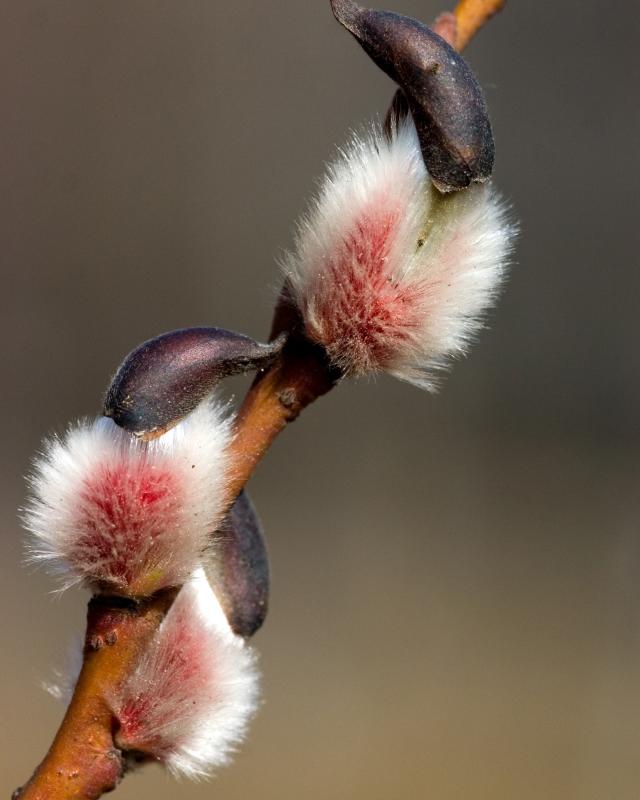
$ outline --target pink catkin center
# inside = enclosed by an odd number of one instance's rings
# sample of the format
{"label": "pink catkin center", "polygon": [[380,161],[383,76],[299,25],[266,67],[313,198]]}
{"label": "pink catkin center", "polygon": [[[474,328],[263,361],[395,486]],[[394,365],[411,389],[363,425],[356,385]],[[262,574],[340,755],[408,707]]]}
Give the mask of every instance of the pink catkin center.
{"label": "pink catkin center", "polygon": [[161,645],[161,656],[150,665],[142,688],[125,700],[118,715],[120,730],[118,741],[125,749],[137,749],[161,758],[177,748],[190,734],[190,722],[196,718],[203,707],[210,707],[215,700],[211,688],[215,679],[211,672],[211,653],[206,651],[211,645],[209,640],[201,636],[192,616],[180,608],[179,618],[171,620],[170,636]]}
{"label": "pink catkin center", "polygon": [[101,465],[85,480],[80,496],[78,527],[79,534],[74,541],[72,557],[90,570],[95,570],[97,579],[106,578],[127,584],[139,577],[141,570],[153,565],[153,561],[163,561],[163,538],[175,530],[180,508],[181,482],[175,472],[141,460],[131,462]]}
{"label": "pink catkin center", "polygon": [[328,279],[320,270],[312,300],[318,328],[310,333],[327,347],[332,358],[350,371],[361,372],[384,367],[397,356],[399,350],[409,345],[420,325],[420,309],[421,291],[416,284],[402,280],[392,274],[389,263],[403,211],[398,204],[390,207],[389,200],[382,195],[378,203],[371,202],[344,235],[340,246],[330,259],[328,266]]}

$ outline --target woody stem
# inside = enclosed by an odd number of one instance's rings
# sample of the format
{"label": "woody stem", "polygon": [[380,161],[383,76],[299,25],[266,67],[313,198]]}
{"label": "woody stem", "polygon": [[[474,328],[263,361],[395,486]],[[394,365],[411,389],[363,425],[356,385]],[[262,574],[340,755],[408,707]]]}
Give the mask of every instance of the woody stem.
{"label": "woody stem", "polygon": [[[125,762],[113,739],[118,725],[110,709],[109,696],[127,677],[171,606],[177,590],[160,592],[140,603],[100,596],[90,601],[82,669],[70,704],[49,752],[26,785],[14,793],[13,800],[96,800],[104,793],[113,790],[124,773]],[[291,333],[280,360],[254,381],[246,396],[235,423],[235,435],[230,447],[231,474],[225,504],[230,507],[277,435],[309,404],[332,388],[340,378],[340,374],[330,366],[322,349],[309,342],[300,331],[300,323],[284,295],[276,311],[272,336],[286,330]],[[475,34],[504,4],[504,0],[460,0],[454,12],[455,22],[446,14],[435,27],[461,51]]]}

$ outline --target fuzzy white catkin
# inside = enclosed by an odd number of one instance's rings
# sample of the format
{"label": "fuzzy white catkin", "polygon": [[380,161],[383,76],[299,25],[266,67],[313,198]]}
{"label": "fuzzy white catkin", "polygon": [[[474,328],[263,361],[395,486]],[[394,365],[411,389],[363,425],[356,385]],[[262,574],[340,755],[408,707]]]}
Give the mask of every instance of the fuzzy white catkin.
{"label": "fuzzy white catkin", "polygon": [[398,125],[389,140],[377,126],[365,137],[355,137],[328,170],[318,194],[297,227],[294,251],[287,255],[283,265],[294,301],[302,313],[308,337],[325,346],[331,359],[349,375],[363,375],[382,370],[432,391],[436,387],[438,375],[451,359],[466,352],[501,287],[516,231],[508,218],[505,207],[489,183],[442,196],[432,185],[423,161],[414,125],[410,117]]}
{"label": "fuzzy white catkin", "polygon": [[242,638],[233,633],[202,569],[198,570],[183,588],[132,675],[111,699],[114,713],[120,726],[115,738],[116,743],[124,752],[135,751],[158,760],[176,775],[192,778],[207,777],[218,767],[228,762],[231,754],[244,737],[248,724],[256,709],[259,695],[259,680],[254,653]]}
{"label": "fuzzy white catkin", "polygon": [[231,437],[230,424],[216,403],[205,402],[173,429],[152,442],[140,441],[104,417],[72,427],[62,439],[55,438],[47,442],[43,454],[36,460],[31,479],[31,495],[22,519],[31,536],[30,557],[46,564],[61,577],[63,588],[78,582],[108,586],[112,591],[133,596],[145,595],[167,586],[180,585],[200,563],[203,553],[224,512],[223,497],[226,480],[226,449]]}

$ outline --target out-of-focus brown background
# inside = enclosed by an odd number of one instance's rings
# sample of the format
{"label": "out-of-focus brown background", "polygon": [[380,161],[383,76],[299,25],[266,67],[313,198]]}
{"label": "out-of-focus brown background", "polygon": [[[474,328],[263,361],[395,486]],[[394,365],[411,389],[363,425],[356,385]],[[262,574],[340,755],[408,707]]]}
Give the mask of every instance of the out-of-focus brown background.
{"label": "out-of-focus brown background", "polygon": [[[480,342],[434,398],[391,380],[345,384],[306,413],[277,443],[253,480],[253,495],[269,535],[273,567],[271,616],[255,641],[262,654],[265,702],[239,758],[212,785],[176,785],[155,768],[126,779],[119,798],[403,800],[636,800],[640,795],[640,499],[638,317],[638,14],[630,4],[569,0],[541,3],[512,1],[466,53],[486,89],[497,141],[497,182],[516,209],[523,231],[509,287]],[[279,281],[275,261],[325,161],[354,125],[384,111],[393,87],[331,17],[328,1],[112,0],[4,0],[0,4],[0,258],[2,266],[1,564],[0,794],[5,797],[27,777],[48,746],[63,711],[38,688],[82,627],[86,596],[76,591],[54,601],[48,577],[24,568],[16,510],[24,498],[23,476],[42,435],[96,410],[110,374],[133,345],[164,330],[191,324],[216,324],[264,337]],[[436,1],[395,0],[386,6],[430,21],[441,8]]]}

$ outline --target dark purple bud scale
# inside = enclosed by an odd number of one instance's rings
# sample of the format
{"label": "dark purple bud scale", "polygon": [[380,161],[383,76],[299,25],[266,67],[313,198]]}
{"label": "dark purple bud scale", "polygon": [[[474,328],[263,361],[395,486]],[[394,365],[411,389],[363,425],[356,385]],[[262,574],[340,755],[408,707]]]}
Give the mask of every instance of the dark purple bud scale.
{"label": "dark purple bud scale", "polygon": [[225,377],[265,367],[275,360],[283,347],[286,337],[282,336],[269,344],[261,344],[243,335],[217,328],[202,327],[177,330],[163,334],[142,344],[128,355],[118,370],[107,393],[103,413],[112,418],[119,426],[137,435],[158,435],[170,428],[192,411],[213,389],[216,384]]}
{"label": "dark purple bud scale", "polygon": [[268,608],[270,576],[266,544],[260,523],[248,495],[243,491],[214,536],[215,558],[212,566],[207,569],[211,583],[217,594],[230,625],[236,634],[247,638],[253,635],[263,624]]}
{"label": "dark purple bud scale", "polygon": [[494,159],[494,144],[485,101],[477,79],[460,54],[441,37],[419,21],[391,12],[365,9],[350,0],[332,0],[332,9],[337,19],[357,40],[372,59],[403,91],[416,127],[426,167],[435,185],[442,191],[450,191],[464,188],[475,182],[482,182],[491,176]]}

